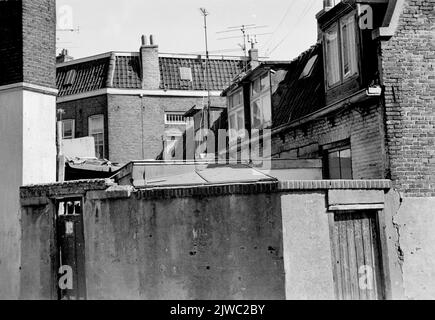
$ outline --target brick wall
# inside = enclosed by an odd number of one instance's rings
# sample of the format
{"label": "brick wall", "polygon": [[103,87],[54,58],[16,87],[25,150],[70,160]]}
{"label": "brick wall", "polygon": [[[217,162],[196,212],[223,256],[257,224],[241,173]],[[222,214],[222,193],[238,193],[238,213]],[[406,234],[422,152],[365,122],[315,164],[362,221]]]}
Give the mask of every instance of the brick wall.
{"label": "brick wall", "polygon": [[382,126],[381,108],[377,105],[373,105],[360,108],[353,108],[333,117],[329,119],[320,119],[309,124],[287,132],[274,136],[272,142],[272,156],[279,158],[311,157],[322,156],[319,153],[320,146],[350,139],[352,155],[352,169],[354,179],[384,179],[384,164],[385,158],[383,154],[383,144],[382,135],[378,134],[383,131]]}
{"label": "brick wall", "polygon": [[3,85],[11,84],[23,81],[22,69],[23,65],[22,54],[22,2],[17,0],[9,0],[7,1],[0,1],[0,86]]}
{"label": "brick wall", "polygon": [[434,1],[407,0],[396,33],[391,39],[381,42],[381,60],[380,65],[383,83],[385,87],[385,110],[387,151],[389,156],[391,177],[395,182],[395,186],[407,196],[435,196],[435,48],[435,20]]}
{"label": "brick wall", "polygon": [[56,9],[55,0],[23,0],[23,57],[24,61],[23,66],[24,82],[45,86],[52,88],[56,88],[56,74],[55,70],[56,62]]}
{"label": "brick wall", "polygon": [[88,128],[88,118],[91,116],[98,115],[102,114],[105,115],[105,157],[108,158],[109,156],[109,142],[108,144],[109,131],[107,113],[107,95],[102,95],[100,96],[92,97],[84,99],[76,100],[57,104],[57,109],[62,109],[66,112],[62,117],[64,120],[69,119],[75,119],[75,138],[87,137],[89,135]]}
{"label": "brick wall", "polygon": [[[162,137],[167,129],[174,128],[179,128],[179,126],[169,126],[165,125],[164,118],[165,112],[184,112],[189,110],[195,105],[203,105],[203,97],[145,97],[141,99],[139,96],[121,96],[111,95],[108,99],[109,142],[109,150],[110,148],[109,160],[116,162],[127,162],[133,160],[150,159],[154,159],[162,153],[163,145]],[[213,106],[225,106],[226,101],[225,98],[213,97],[212,102]]]}
{"label": "brick wall", "polygon": [[52,88],[56,88],[55,83],[55,49],[56,17],[55,0],[9,0],[0,2],[0,85],[11,84],[21,82],[25,82]]}

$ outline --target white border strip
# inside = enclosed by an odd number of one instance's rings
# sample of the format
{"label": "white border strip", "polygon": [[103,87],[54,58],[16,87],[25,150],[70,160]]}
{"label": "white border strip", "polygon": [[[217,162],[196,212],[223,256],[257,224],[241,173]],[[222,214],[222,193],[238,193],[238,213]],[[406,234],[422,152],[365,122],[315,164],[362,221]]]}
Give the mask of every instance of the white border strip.
{"label": "white border strip", "polygon": [[[208,94],[207,91],[193,91],[171,90],[153,90],[131,89],[119,89],[110,88],[106,89],[102,89],[84,93],[60,97],[57,98],[57,102],[60,103],[70,101],[83,99],[106,94],[113,95],[142,96],[149,96],[172,97],[207,97]],[[221,91],[213,91],[209,93],[213,97],[221,97]]]}
{"label": "white border strip", "polygon": [[14,91],[22,89],[23,90],[38,92],[51,95],[57,95],[59,90],[51,88],[37,85],[24,82],[19,82],[21,83],[17,83],[8,85],[0,86],[0,92],[5,91]]}

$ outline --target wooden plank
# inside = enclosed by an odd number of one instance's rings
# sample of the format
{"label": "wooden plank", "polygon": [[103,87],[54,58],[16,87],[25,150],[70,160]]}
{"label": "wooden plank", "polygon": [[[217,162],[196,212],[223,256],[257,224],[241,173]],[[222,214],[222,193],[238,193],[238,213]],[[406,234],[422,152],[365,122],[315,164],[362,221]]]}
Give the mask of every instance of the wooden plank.
{"label": "wooden plank", "polygon": [[[369,277],[366,283],[374,285],[373,281],[374,265],[372,255],[372,250],[373,250],[371,238],[371,229],[370,220],[367,214],[363,214],[362,225],[362,231],[364,246],[364,250],[365,266],[369,268],[373,272],[368,272]],[[370,287],[366,289],[367,298],[370,300],[376,300],[376,295],[374,291],[374,286]]]}
{"label": "wooden plank", "polygon": [[359,300],[359,285],[358,267],[356,249],[355,240],[354,219],[352,219],[351,215],[348,215],[347,226],[347,236],[348,246],[349,266],[350,278],[351,290],[351,294],[352,300]]}
{"label": "wooden plank", "polygon": [[341,263],[340,254],[339,247],[340,249],[339,242],[339,225],[336,221],[336,217],[335,213],[333,218],[331,218],[333,224],[332,226],[333,234],[332,232],[333,243],[333,247],[332,254],[333,252],[334,276],[334,280],[336,293],[336,297],[338,300],[342,300],[343,295],[342,286],[342,282]]}
{"label": "wooden plank", "polygon": [[347,245],[347,225],[346,221],[349,216],[341,216],[339,222],[340,228],[339,233],[340,231],[340,255],[342,268],[343,292],[343,300],[351,300],[351,290],[349,270],[348,248]]}

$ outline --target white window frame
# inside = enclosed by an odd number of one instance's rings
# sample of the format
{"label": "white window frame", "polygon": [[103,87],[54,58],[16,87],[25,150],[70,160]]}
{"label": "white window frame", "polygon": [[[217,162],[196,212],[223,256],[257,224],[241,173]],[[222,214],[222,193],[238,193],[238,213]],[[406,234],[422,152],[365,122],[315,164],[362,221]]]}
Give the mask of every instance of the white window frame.
{"label": "white window frame", "polygon": [[[358,72],[357,60],[357,56],[358,52],[357,52],[356,29],[356,24],[355,15],[352,13],[340,19],[340,43],[341,51],[342,69],[343,79],[346,79],[354,75]],[[345,53],[345,44],[347,41],[347,47],[349,58],[348,56],[349,71],[345,73],[345,63],[344,59]],[[345,26],[351,26],[349,36],[349,37],[346,42],[344,37],[345,37],[343,30]]]}
{"label": "white window frame", "polygon": [[[105,156],[105,129],[104,131],[105,123],[105,116],[102,114],[98,114],[100,115],[95,115],[88,117],[88,135],[95,138],[94,135],[101,134],[102,134],[103,139],[102,140],[102,152],[103,154],[99,156],[102,160]],[[95,131],[94,130],[91,125],[91,121],[97,119],[102,119],[102,123],[103,123],[101,130]],[[98,157],[97,150],[97,141],[95,141],[94,140],[95,144],[96,157]]]}
{"label": "white window frame", "polygon": [[[333,87],[341,82],[340,51],[340,43],[339,38],[338,23],[334,23],[325,33],[325,38],[326,66],[327,84],[329,88]],[[332,35],[330,34],[335,34],[334,36],[336,40],[336,45],[335,52],[330,53],[330,47],[328,44],[328,40]],[[333,67],[332,60],[330,59],[330,55],[335,60],[335,70]]]}
{"label": "white window frame", "polygon": [[168,125],[187,125],[187,119],[188,118],[184,117],[184,113],[172,112],[169,112],[165,113],[165,124]]}
{"label": "white window frame", "polygon": [[[68,140],[75,139],[75,120],[73,119],[64,119],[66,120],[62,120],[62,139],[64,140]],[[67,123],[71,123],[71,128],[72,132],[71,136],[65,136],[65,124]]]}
{"label": "white window frame", "polygon": [[192,82],[193,80],[192,72],[192,68],[190,67],[179,67],[180,79],[183,81],[188,81]]}
{"label": "white window frame", "polygon": [[[239,88],[239,89],[235,91],[228,95],[228,125],[229,131],[230,141],[233,141],[237,139],[237,137],[244,137],[245,133],[245,120],[244,103],[243,88]],[[238,99],[238,104],[234,104],[234,99],[237,95]],[[235,127],[231,125],[234,123],[230,120],[234,117],[235,121],[234,120]],[[242,129],[239,125],[239,122],[243,124]]]}
{"label": "white window frame", "polygon": [[[358,38],[355,14],[353,12],[341,18],[325,31],[325,54],[326,60],[325,67],[327,87],[331,88],[341,84],[359,73],[358,62]],[[337,43],[337,52],[333,52],[331,56],[339,61],[335,70],[331,68],[332,64],[330,58],[329,47],[327,41],[328,35],[335,32]],[[345,63],[344,59],[346,50],[347,48],[349,59],[349,68],[348,72],[345,72]],[[344,30],[344,26],[351,26],[348,39],[345,39]],[[331,77],[338,72],[335,77]]]}
{"label": "white window frame", "polygon": [[[252,82],[251,87],[251,101],[250,105],[251,115],[251,125],[252,129],[263,129],[271,124],[272,118],[272,102],[271,87],[271,83],[270,72],[263,74]],[[261,112],[260,117],[260,125],[254,126],[254,116],[253,107],[256,102],[259,107]],[[268,112],[269,114],[266,119],[264,109],[267,107],[269,108]],[[255,87],[258,83],[260,86],[260,90],[256,92]],[[265,100],[270,106],[265,106]]]}

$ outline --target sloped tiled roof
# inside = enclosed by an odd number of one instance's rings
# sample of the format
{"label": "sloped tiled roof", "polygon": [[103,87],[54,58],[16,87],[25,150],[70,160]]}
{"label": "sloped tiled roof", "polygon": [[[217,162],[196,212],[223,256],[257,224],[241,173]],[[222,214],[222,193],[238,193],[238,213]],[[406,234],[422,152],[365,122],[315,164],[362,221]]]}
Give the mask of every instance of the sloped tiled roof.
{"label": "sloped tiled roof", "polygon": [[[197,58],[183,58],[161,57],[160,59],[161,89],[165,88],[169,90],[207,90],[205,79],[206,77],[206,60]],[[239,59],[238,60],[228,59],[209,59],[209,89],[213,91],[220,91],[226,88],[231,82],[243,69],[243,61]],[[192,81],[181,80],[179,68],[186,67],[192,69]]]}
{"label": "sloped tiled roof", "polygon": [[[95,60],[88,61],[78,64],[62,66],[57,68],[57,76],[56,80],[59,93],[59,97],[77,94],[101,89],[106,87],[106,80],[107,80],[110,57],[102,58]],[[68,79],[71,79],[71,76],[73,81],[69,83]]]}
{"label": "sloped tiled roof", "polygon": [[[83,62],[80,61],[62,64],[57,69],[57,86],[59,90],[59,97],[83,93],[105,88],[110,87],[122,89],[141,89],[141,76],[140,59],[138,53],[106,53],[105,57],[99,56],[95,60],[88,58]],[[168,56],[166,55],[159,58],[160,68],[160,76],[161,80],[160,89],[173,90],[194,90],[203,91],[208,89],[205,83],[205,72],[206,60],[202,58],[187,56]],[[220,91],[226,88],[237,75],[242,71],[244,62],[239,58],[212,58],[210,61],[209,89],[213,91]],[[191,69],[192,73],[192,81],[181,80],[180,67],[186,67]],[[71,84],[69,84],[71,77],[71,69],[75,75]]]}
{"label": "sloped tiled roof", "polygon": [[122,56],[116,55],[116,65],[113,80],[113,88],[133,89],[137,89],[141,88],[140,68],[140,64],[138,56]]}
{"label": "sloped tiled roof", "polygon": [[[322,48],[319,43],[303,53],[290,64],[288,68],[288,72],[285,78],[280,84],[273,97],[273,108],[272,115],[274,128],[284,125],[308,115],[325,107],[324,73],[323,66]],[[311,58],[317,56],[317,58],[310,75],[304,78],[301,75]]]}

